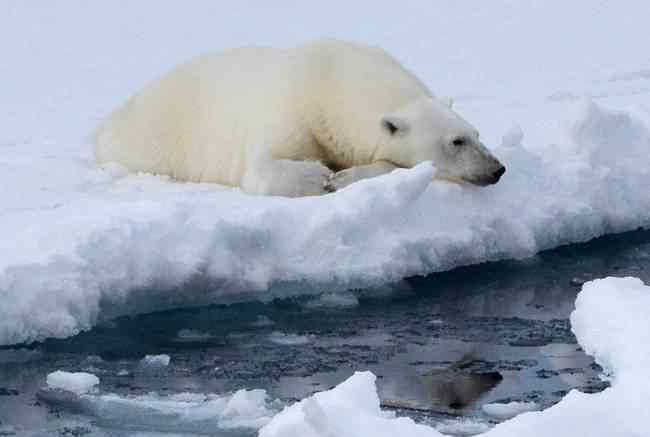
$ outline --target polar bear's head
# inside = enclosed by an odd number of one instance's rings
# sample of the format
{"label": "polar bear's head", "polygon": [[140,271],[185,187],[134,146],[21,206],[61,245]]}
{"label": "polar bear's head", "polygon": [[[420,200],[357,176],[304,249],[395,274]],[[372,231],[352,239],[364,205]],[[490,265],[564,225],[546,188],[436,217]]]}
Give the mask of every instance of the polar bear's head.
{"label": "polar bear's head", "polygon": [[496,184],[505,171],[505,166],[480,142],[478,131],[471,125],[451,109],[451,105],[435,98],[420,98],[399,110],[381,118],[381,127],[384,135],[389,136],[389,146],[385,148],[385,158],[400,166],[411,167],[423,161],[431,160],[437,168],[436,178],[460,182],[467,182],[481,186]]}

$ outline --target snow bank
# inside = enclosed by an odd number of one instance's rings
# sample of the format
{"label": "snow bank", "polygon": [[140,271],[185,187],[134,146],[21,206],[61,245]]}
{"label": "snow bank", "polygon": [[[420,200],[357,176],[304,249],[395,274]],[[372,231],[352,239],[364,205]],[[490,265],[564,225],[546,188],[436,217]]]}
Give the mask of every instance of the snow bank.
{"label": "snow bank", "polygon": [[89,393],[100,381],[98,377],[90,373],[80,372],[73,373],[62,371],[56,371],[47,375],[46,381],[49,388],[64,390],[78,394]]}
{"label": "snow bank", "polygon": [[[23,195],[13,199],[0,217],[0,345],[75,335],[102,320],[119,315],[180,306],[258,299],[304,293],[318,293],[330,287],[342,288],[378,286],[411,275],[424,274],[482,261],[525,256],[566,243],[584,241],[603,234],[650,226],[650,134],[647,126],[627,113],[609,110],[588,101],[575,104],[564,131],[553,144],[534,152],[523,144],[521,132],[510,132],[495,152],[509,169],[501,183],[484,189],[430,181],[434,170],[427,164],[358,183],[331,195],[300,199],[257,197],[216,186],[173,183],[163,178],[143,175],[128,176],[96,168],[89,156],[68,156],[57,167],[40,157],[6,159],[17,183],[25,185]],[[41,184],[50,187],[44,194]]]}
{"label": "snow bank", "polygon": [[[650,427],[650,409],[647,404],[650,397],[650,379],[647,374],[650,363],[650,288],[635,278],[607,278],[586,283],[576,301],[576,308],[571,317],[572,328],[579,342],[606,370],[612,379],[611,387],[600,393],[586,394],[573,390],[557,404],[541,412],[527,412],[498,425],[483,435],[492,437],[539,436],[569,437],[598,435],[611,437],[648,435]],[[331,437],[357,435],[372,435],[376,437],[402,435],[429,437],[441,436],[438,430],[414,423],[411,419],[400,418],[381,410],[375,386],[375,378],[370,372],[359,372],[330,391],[318,393],[285,409],[260,430],[259,437]]]}

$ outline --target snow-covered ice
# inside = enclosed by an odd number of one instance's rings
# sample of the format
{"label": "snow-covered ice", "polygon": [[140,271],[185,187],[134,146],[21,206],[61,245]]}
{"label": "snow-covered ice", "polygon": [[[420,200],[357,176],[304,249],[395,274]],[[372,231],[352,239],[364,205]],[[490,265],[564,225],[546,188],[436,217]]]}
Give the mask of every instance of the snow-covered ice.
{"label": "snow-covered ice", "polygon": [[[4,304],[0,309],[0,345],[67,336],[92,327],[106,311],[105,316],[181,305],[260,298],[306,292],[286,284],[305,282],[342,287],[377,285],[415,275],[488,260],[531,255],[540,250],[609,233],[650,225],[650,152],[650,136],[645,124],[625,113],[607,110],[591,102],[581,102],[567,132],[569,138],[563,157],[537,155],[520,145],[496,149],[511,171],[500,185],[483,189],[430,182],[433,170],[427,162],[411,170],[400,170],[384,177],[361,182],[333,195],[298,200],[247,196],[235,190],[172,183],[152,176],[133,176],[114,180],[100,170],[88,168],[88,172],[105,179],[99,184],[86,183],[81,191],[66,194],[67,200],[54,208],[18,208],[3,215],[2,250],[0,284]],[[208,288],[209,293],[178,293],[178,288],[198,280],[198,289]],[[622,144],[630,159],[615,159],[610,151],[612,143]],[[13,237],[24,234],[24,244],[16,248]],[[608,141],[602,142],[599,132],[607,131]]]}
{"label": "snow-covered ice", "polygon": [[79,394],[87,393],[93,390],[100,381],[98,377],[90,373],[80,372],[67,372],[58,370],[49,374],[48,373],[46,382],[48,387],[54,389],[59,389]]}
{"label": "snow-covered ice", "polygon": [[[589,394],[572,390],[557,404],[543,411],[523,413],[494,427],[483,435],[493,437],[537,436],[545,437],[551,434],[557,437],[568,436],[647,436],[650,419],[650,412],[647,401],[650,396],[650,380],[647,376],[647,370],[650,365],[650,320],[647,316],[650,306],[650,288],[635,278],[607,278],[586,283],[577,298],[575,311],[571,315],[572,328],[579,342],[603,367],[611,379],[611,387],[599,393]],[[440,431],[381,410],[375,384],[375,376],[369,372],[358,372],[347,380],[331,390],[318,393],[284,409],[260,430],[260,437],[331,437],[355,435],[391,436],[402,435],[429,437],[441,436]]]}

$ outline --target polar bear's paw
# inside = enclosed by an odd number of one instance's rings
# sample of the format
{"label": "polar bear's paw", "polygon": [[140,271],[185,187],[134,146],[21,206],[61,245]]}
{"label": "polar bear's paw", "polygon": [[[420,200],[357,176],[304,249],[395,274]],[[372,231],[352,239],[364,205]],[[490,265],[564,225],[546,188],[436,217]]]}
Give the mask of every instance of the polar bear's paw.
{"label": "polar bear's paw", "polygon": [[334,192],[339,190],[359,180],[360,178],[356,167],[352,167],[344,170],[339,171],[331,175],[327,182],[325,186],[326,191],[330,192]]}
{"label": "polar bear's paw", "polygon": [[[301,165],[293,166],[292,171],[284,176],[286,185],[285,192],[292,197],[297,197],[321,195],[328,192],[326,187],[333,174],[331,170],[319,162],[315,161],[302,161]],[[295,163],[295,161],[290,162]]]}
{"label": "polar bear's paw", "polygon": [[300,161],[284,160],[262,160],[249,168],[243,179],[242,188],[249,193],[268,195],[275,195],[291,197],[299,197],[321,195],[327,193],[326,186],[332,175],[332,171],[318,161]]}
{"label": "polar bear's paw", "polygon": [[391,163],[384,161],[379,161],[368,165],[352,167],[337,172],[332,175],[328,181],[325,187],[327,191],[332,192],[339,190],[347,186],[360,180],[378,176],[389,173],[397,167]]}
{"label": "polar bear's paw", "polygon": [[363,172],[361,167],[351,167],[344,170],[339,171],[335,173],[330,177],[325,186],[326,190],[331,193],[345,187],[358,181],[375,175],[367,175]]}

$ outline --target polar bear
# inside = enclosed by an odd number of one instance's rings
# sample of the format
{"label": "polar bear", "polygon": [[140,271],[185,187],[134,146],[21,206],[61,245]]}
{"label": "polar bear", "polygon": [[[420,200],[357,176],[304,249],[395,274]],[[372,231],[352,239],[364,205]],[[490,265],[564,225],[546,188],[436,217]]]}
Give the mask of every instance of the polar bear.
{"label": "polar bear", "polygon": [[208,182],[240,187],[248,193],[297,197],[320,194],[340,189],[356,181],[390,172],[396,168],[411,167],[430,159],[436,168],[436,178],[482,186],[496,183],[506,169],[480,141],[478,131],[453,110],[449,104],[435,97],[419,79],[383,50],[346,41],[317,40],[292,49],[241,48],[196,58],[177,68],[145,87],[107,117],[95,133],[96,156],[100,164],[115,162],[133,171],[167,175],[179,181]]}

